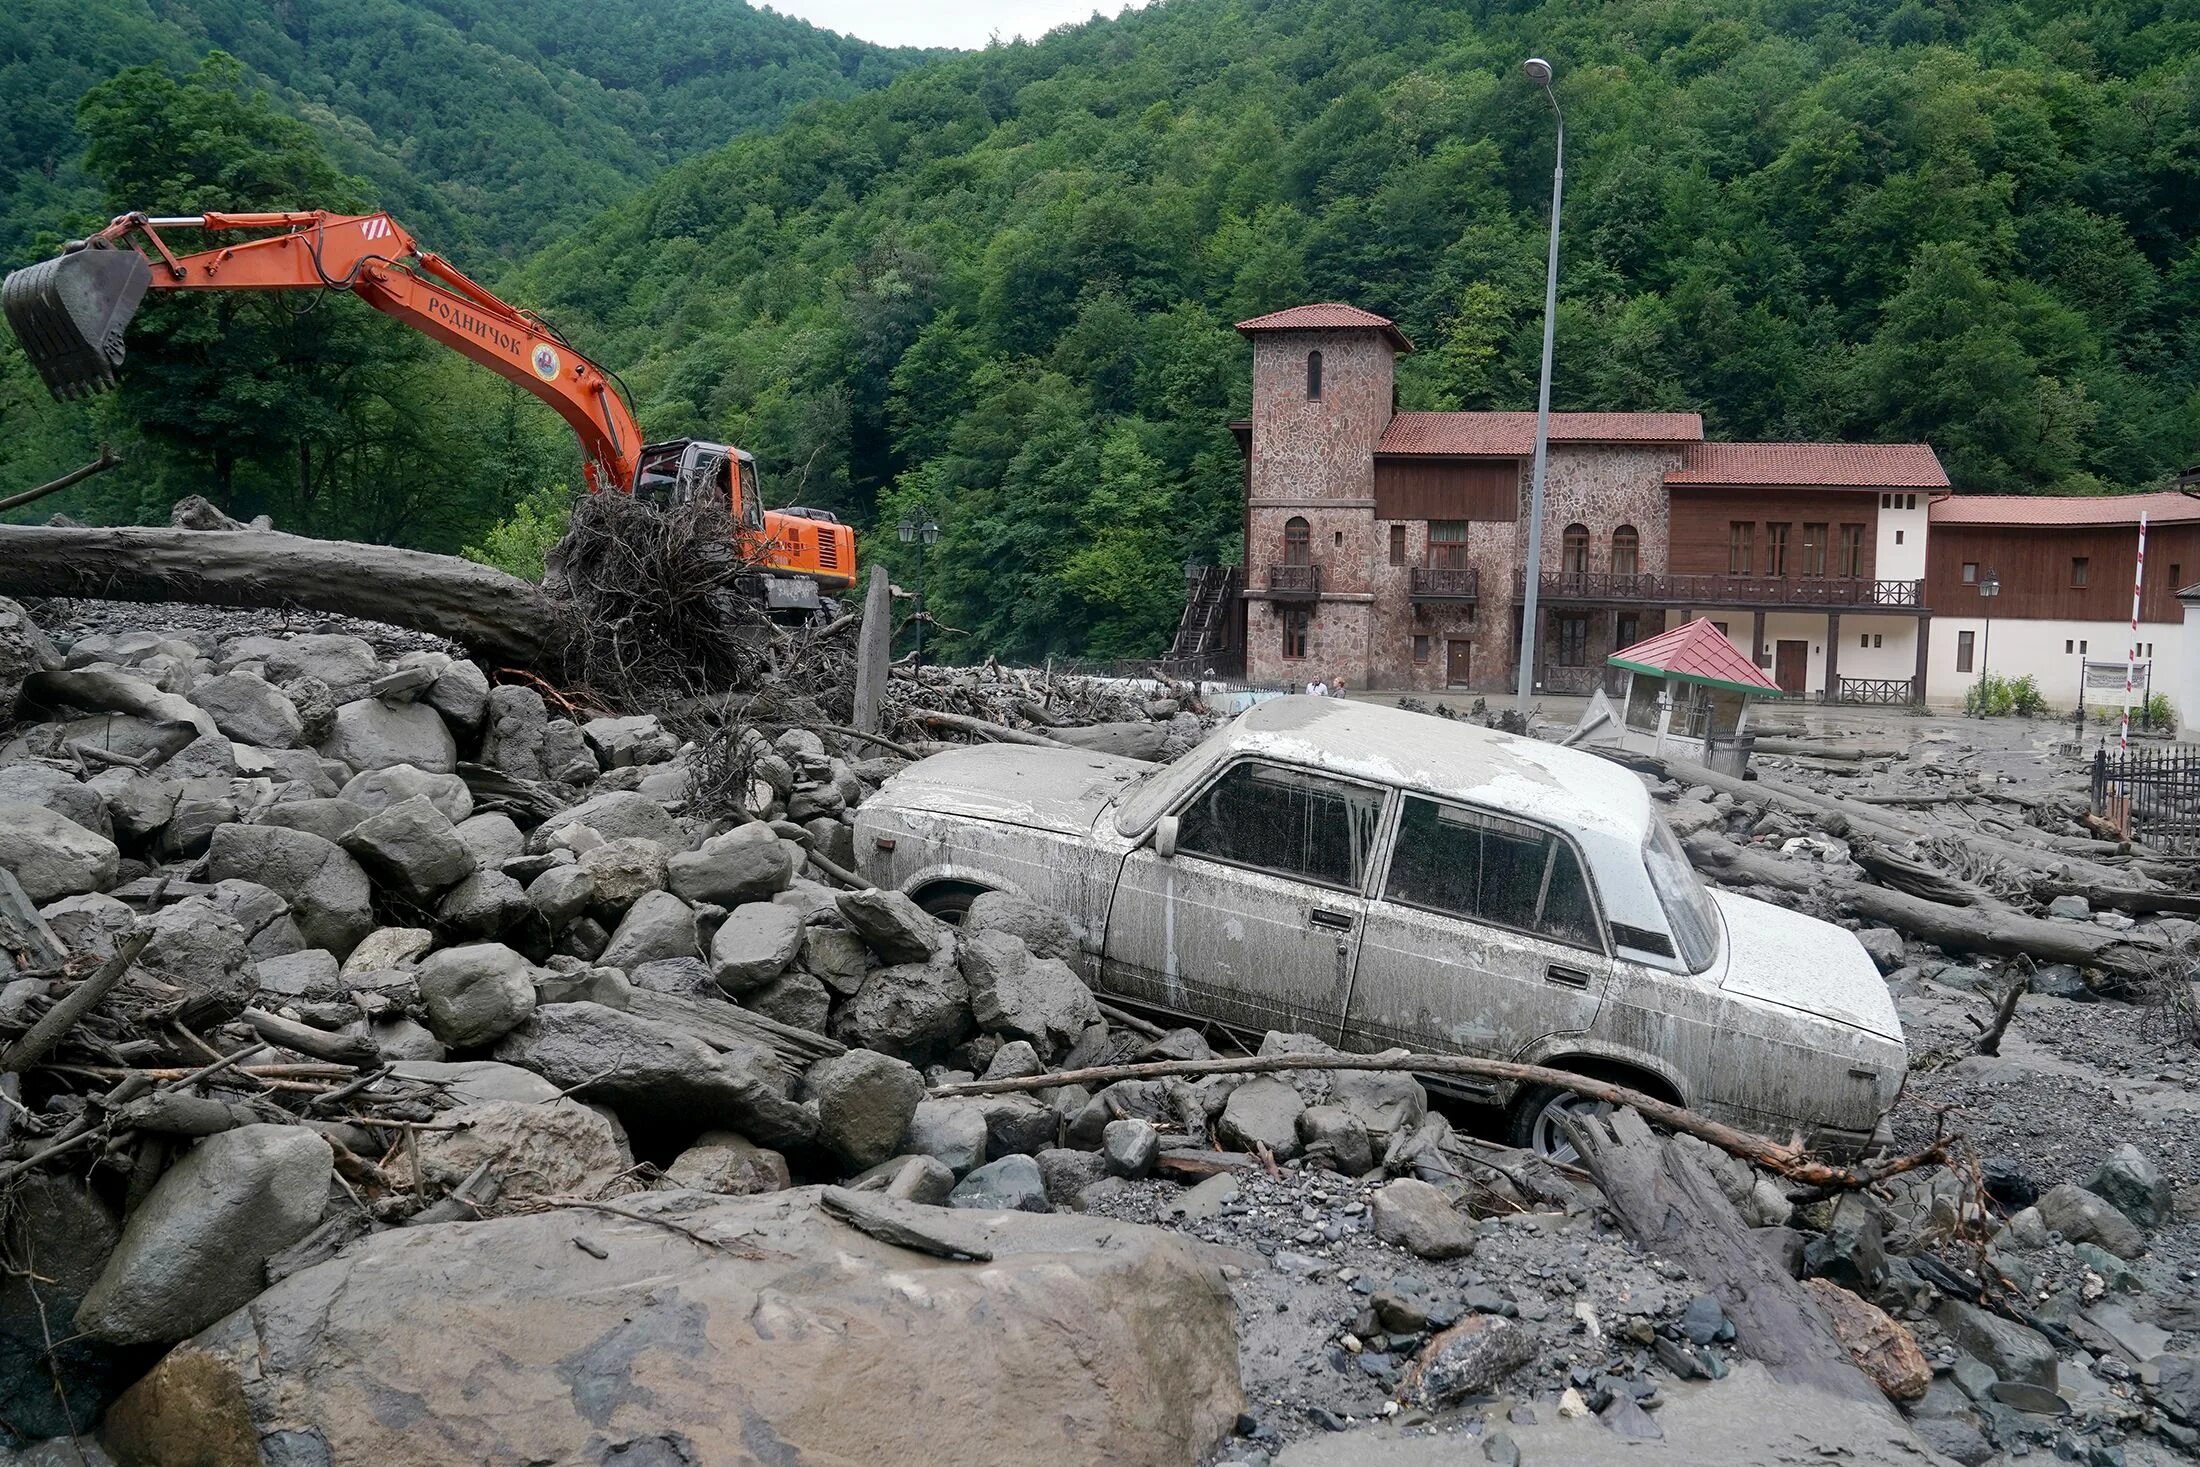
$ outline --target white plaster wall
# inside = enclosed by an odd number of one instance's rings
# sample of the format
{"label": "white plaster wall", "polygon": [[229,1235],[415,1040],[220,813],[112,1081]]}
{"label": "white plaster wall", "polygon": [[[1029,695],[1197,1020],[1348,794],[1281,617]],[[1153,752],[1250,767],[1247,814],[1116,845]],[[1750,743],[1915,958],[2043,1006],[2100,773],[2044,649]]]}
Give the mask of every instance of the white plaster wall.
{"label": "white plaster wall", "polygon": [[[1809,646],[1808,666],[1803,696],[1815,702],[1825,687],[1824,678],[1827,618],[1821,613],[1769,612],[1765,619],[1765,650],[1769,661],[1763,666],[1767,676],[1776,676],[1778,664],[1777,643],[1782,640],[1804,640]],[[1731,625],[1739,643],[1747,650],[1752,612],[1742,611],[1732,614]],[[1848,655],[1844,652],[1841,661],[1846,664]]]}
{"label": "white plaster wall", "polygon": [[[1982,670],[2009,677],[2034,676],[2051,707],[2068,712],[2078,699],[2082,661],[2121,661],[2130,641],[2129,622],[1994,619],[1989,638],[1984,618],[1975,616],[1936,616],[1932,623],[1926,698],[1933,705],[1958,706]],[[2169,695],[2174,704],[2180,704],[2180,683],[2185,681],[2185,626],[2181,623],[2141,622],[2138,635],[2143,659],[2151,648],[2153,664],[2152,691]],[[1972,671],[1964,673],[1955,670],[1960,631],[1978,633]],[[2107,702],[2121,703],[2120,692]],[[2095,706],[2104,705],[2098,693]]]}
{"label": "white plaster wall", "polygon": [[[1875,567],[1875,578],[1881,580],[1921,580],[1926,576],[1927,510],[1930,495],[1924,491],[1905,491],[1884,496],[1878,513]],[[1896,507],[1887,507],[1889,497]],[[1845,648],[1842,664],[1848,662]]]}
{"label": "white plaster wall", "polygon": [[2180,639],[2180,646],[2174,662],[2157,661],[2156,679],[2174,679],[2175,686],[2167,689],[2175,709],[2179,730],[2200,730],[2200,629],[2195,626],[2196,619],[2200,619],[2200,601],[2183,602],[2184,621]]}
{"label": "white plaster wall", "polygon": [[[1844,613],[1841,619],[1841,643],[1838,662],[1838,673],[1848,678],[1911,679],[1916,674],[1916,618],[1899,616],[1870,616]],[[1865,646],[1864,640],[1878,638],[1879,646]]]}

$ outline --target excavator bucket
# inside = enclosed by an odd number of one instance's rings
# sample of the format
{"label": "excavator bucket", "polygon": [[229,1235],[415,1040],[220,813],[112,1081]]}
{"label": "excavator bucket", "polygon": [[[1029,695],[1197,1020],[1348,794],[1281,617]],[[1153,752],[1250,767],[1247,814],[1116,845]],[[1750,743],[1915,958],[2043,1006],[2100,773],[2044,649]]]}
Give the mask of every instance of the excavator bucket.
{"label": "excavator bucket", "polygon": [[9,274],[0,285],[0,310],[30,361],[57,401],[87,396],[114,387],[114,374],[124,358],[124,334],[151,282],[150,266],[138,251],[93,246],[79,248]]}

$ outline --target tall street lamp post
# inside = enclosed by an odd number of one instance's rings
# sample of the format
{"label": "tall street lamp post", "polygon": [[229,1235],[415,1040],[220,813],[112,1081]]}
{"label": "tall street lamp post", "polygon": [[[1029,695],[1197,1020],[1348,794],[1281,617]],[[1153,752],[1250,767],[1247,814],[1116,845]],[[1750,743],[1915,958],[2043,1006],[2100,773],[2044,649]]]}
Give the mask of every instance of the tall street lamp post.
{"label": "tall street lamp post", "polygon": [[1524,708],[1535,691],[1535,663],[1539,640],[1539,585],[1544,511],[1563,166],[1563,115],[1553,91],[1553,68],[1545,58],[1530,58],[1523,64],[1526,77],[1544,92],[1552,107],[1557,127],[1552,186],[1541,368],[1534,447],[1531,496],[1518,667],[1517,700]]}
{"label": "tall street lamp post", "polygon": [[914,667],[920,670],[924,663],[924,641],[926,621],[924,598],[924,569],[925,549],[936,542],[940,527],[927,507],[919,505],[899,520],[897,531],[900,542],[915,545],[916,561],[915,616],[916,638]]}
{"label": "tall street lamp post", "polygon": [[1976,587],[1982,600],[1984,619],[1981,651],[1979,684],[1982,690],[1982,713],[1983,709],[1983,690],[1990,656],[1991,612],[1994,598],[1998,596],[2000,585],[1997,574],[1990,568],[1986,568],[1981,574]]}

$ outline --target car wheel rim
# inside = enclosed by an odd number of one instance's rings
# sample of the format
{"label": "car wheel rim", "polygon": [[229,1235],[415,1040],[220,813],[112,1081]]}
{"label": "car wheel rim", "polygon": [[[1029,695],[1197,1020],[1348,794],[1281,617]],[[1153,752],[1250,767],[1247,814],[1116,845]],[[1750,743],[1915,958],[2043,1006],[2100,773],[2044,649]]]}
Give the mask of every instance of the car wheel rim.
{"label": "car wheel rim", "polygon": [[1531,1133],[1532,1148],[1539,1154],[1554,1162],[1565,1165],[1579,1164],[1579,1155],[1562,1123],[1568,1115],[1587,1117],[1609,1113],[1613,1108],[1607,1103],[1572,1094],[1559,1094],[1550,1098],[1538,1112]]}

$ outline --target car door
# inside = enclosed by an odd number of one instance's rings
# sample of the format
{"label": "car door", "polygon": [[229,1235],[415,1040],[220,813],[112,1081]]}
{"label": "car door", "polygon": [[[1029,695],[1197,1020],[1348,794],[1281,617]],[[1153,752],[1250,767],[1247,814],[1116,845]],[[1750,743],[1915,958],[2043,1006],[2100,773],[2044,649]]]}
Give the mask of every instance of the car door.
{"label": "car door", "polygon": [[1407,1048],[1512,1059],[1551,1035],[1585,1032],[1594,1021],[1611,975],[1604,919],[1577,849],[1558,830],[1460,803],[1403,793],[1381,888],[1368,906],[1347,1014],[1345,1041],[1353,1049]]}
{"label": "car door", "polygon": [[1125,858],[1110,907],[1103,953],[1103,986],[1143,1004],[1255,1032],[1277,1029],[1338,1039],[1365,910],[1364,890],[1388,793],[1383,787],[1266,761],[1244,760],[1229,765],[1174,810],[1176,837],[1171,855],[1144,844]]}

